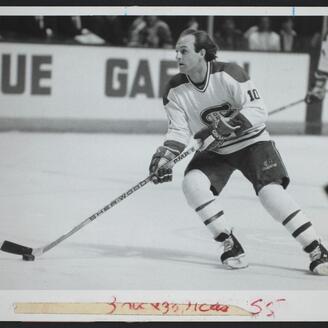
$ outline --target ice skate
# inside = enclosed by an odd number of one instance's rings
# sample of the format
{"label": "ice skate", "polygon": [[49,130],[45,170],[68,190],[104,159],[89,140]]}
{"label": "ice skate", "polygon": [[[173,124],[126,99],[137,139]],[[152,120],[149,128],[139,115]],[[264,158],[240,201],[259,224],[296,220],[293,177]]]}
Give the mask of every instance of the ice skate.
{"label": "ice skate", "polygon": [[238,269],[245,268],[249,265],[248,264],[245,257],[245,253],[241,245],[234,235],[231,233],[228,238],[226,238],[223,242],[224,251],[223,252],[221,256],[221,261],[223,265],[230,269]]}
{"label": "ice skate", "polygon": [[327,275],[328,277],[328,252],[326,248],[320,243],[319,244],[310,254],[311,263],[310,264],[310,271],[316,274],[321,275]]}

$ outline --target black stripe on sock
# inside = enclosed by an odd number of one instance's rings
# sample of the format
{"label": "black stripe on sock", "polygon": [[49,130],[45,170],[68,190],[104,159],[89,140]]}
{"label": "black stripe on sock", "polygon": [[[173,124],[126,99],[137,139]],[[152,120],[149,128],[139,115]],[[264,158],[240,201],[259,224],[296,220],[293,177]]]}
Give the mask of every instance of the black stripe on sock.
{"label": "black stripe on sock", "polygon": [[216,199],[213,199],[207,202],[202,205],[201,205],[197,208],[194,210],[197,212],[201,210],[214,201]]}
{"label": "black stripe on sock", "polygon": [[308,222],[304,224],[297,229],[292,233],[292,235],[295,239],[297,237],[306,230],[313,225],[312,224],[311,222],[310,222]]}
{"label": "black stripe on sock", "polygon": [[314,240],[314,241],[309,244],[309,245],[304,248],[304,251],[308,253],[311,253],[319,244],[320,243],[316,240]]}
{"label": "black stripe on sock", "polygon": [[298,210],[294,212],[287,217],[282,223],[284,226],[294,218],[301,210]]}
{"label": "black stripe on sock", "polygon": [[225,212],[221,211],[219,212],[210,218],[204,221],[204,224],[207,225],[211,223],[223,215],[224,213]]}

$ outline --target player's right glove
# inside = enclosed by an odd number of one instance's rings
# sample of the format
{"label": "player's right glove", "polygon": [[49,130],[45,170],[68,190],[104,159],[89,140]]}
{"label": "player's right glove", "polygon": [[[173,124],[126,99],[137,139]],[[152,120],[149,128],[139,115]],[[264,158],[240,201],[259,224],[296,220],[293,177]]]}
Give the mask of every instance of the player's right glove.
{"label": "player's right glove", "polygon": [[149,168],[149,175],[153,175],[152,182],[156,184],[161,183],[168,182],[172,181],[173,173],[172,168],[173,164],[166,166],[165,164],[172,160],[176,157],[182,152],[185,147],[185,145],[173,141],[169,141],[164,143],[164,145],[159,147],[156,151],[152,158]]}
{"label": "player's right glove", "polygon": [[320,102],[324,99],[326,92],[325,88],[326,82],[326,78],[323,76],[318,76],[317,78],[316,76],[315,84],[307,94],[305,100],[307,104],[316,103]]}

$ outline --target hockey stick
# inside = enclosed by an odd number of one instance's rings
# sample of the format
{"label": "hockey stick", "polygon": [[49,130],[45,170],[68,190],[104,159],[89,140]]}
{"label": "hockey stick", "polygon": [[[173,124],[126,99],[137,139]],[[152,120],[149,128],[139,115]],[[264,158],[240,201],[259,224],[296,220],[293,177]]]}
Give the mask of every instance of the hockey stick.
{"label": "hockey stick", "polygon": [[[22,255],[24,260],[34,260],[34,256],[39,256],[48,251],[75,233],[107,211],[125,199],[130,196],[135,192],[139,190],[151,181],[154,175],[152,174],[132,187],[128,190],[116,198],[97,212],[86,219],[66,233],[61,236],[52,242],[42,247],[36,248],[27,247],[10,241],[5,240],[2,244],[1,249],[2,251],[18,255]],[[162,166],[163,167],[169,165],[175,164],[183,159],[200,148],[201,144],[200,141],[193,146],[188,149],[167,163]]]}
{"label": "hockey stick", "polygon": [[[33,248],[25,246],[6,240],[2,243],[1,248],[2,251],[18,255],[29,256],[27,255],[33,256],[31,259],[35,256],[39,256],[48,251],[78,231],[101,215],[106,212],[113,207],[123,200],[131,195],[136,191],[143,187],[151,181],[153,175],[151,175],[146,178],[134,186],[124,193],[119,196],[110,203],[101,209],[97,212],[86,219],[66,233],[61,236],[52,242],[42,247],[37,248]],[[169,162],[164,165],[175,164],[198,149],[201,145],[197,144],[185,151]],[[304,99],[302,99],[276,109],[268,113],[270,115],[283,110],[300,103],[304,101]],[[225,140],[223,138],[222,142]]]}
{"label": "hockey stick", "polygon": [[[273,110],[269,112],[268,111],[268,115],[271,115],[284,110],[289,108],[306,101],[306,96],[305,98],[298,100],[286,105]],[[325,89],[325,93],[327,93],[328,91],[328,89]]]}
{"label": "hockey stick", "polygon": [[284,110],[301,103],[305,101],[304,97],[303,99],[301,99],[297,101],[295,101],[286,105],[275,109],[267,113],[269,114],[267,115],[271,115]]}

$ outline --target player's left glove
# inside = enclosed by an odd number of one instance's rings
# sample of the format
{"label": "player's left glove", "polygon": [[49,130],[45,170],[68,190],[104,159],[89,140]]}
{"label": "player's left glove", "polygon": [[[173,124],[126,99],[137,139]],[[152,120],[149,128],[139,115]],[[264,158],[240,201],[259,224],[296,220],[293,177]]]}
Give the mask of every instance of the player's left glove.
{"label": "player's left glove", "polygon": [[323,100],[325,96],[326,92],[325,88],[326,82],[326,78],[322,76],[318,76],[315,81],[315,84],[307,94],[305,100],[307,104],[316,103],[317,103]]}
{"label": "player's left glove", "polygon": [[237,136],[241,134],[246,130],[252,127],[252,124],[248,121],[246,117],[240,113],[237,113],[231,117],[220,116],[220,119],[214,122],[209,126],[204,128],[199,131],[194,135],[194,139],[199,139],[204,143],[200,150],[205,150],[214,140],[220,144],[223,142],[233,133]]}
{"label": "player's left glove", "polygon": [[172,160],[176,157],[182,152],[185,147],[186,146],[182,144],[174,141],[166,141],[163,146],[158,147],[158,148],[153,156],[149,167],[149,171],[150,175],[153,175],[152,182],[156,184],[161,183],[168,182],[172,181],[173,176],[173,172],[172,170],[173,164],[166,166],[165,164]]}
{"label": "player's left glove", "polygon": [[224,138],[227,137],[240,128],[240,125],[235,125],[235,122],[227,118],[221,116],[220,120],[217,121],[213,123],[209,126],[204,128],[195,134],[194,138],[203,140],[203,141],[211,135],[218,141],[220,141]]}
{"label": "player's left glove", "polygon": [[219,119],[214,122],[209,126],[201,130],[195,135],[194,139],[200,139],[205,140],[211,134],[216,140],[220,141],[224,138],[229,137],[232,133],[241,134],[245,130],[252,126],[250,122],[240,113],[231,117],[225,117],[221,115]]}
{"label": "player's left glove", "polygon": [[222,139],[222,137],[227,137],[232,133],[236,131],[241,127],[234,119],[228,118],[221,116],[219,120],[215,121],[212,127],[211,133],[215,139]]}

